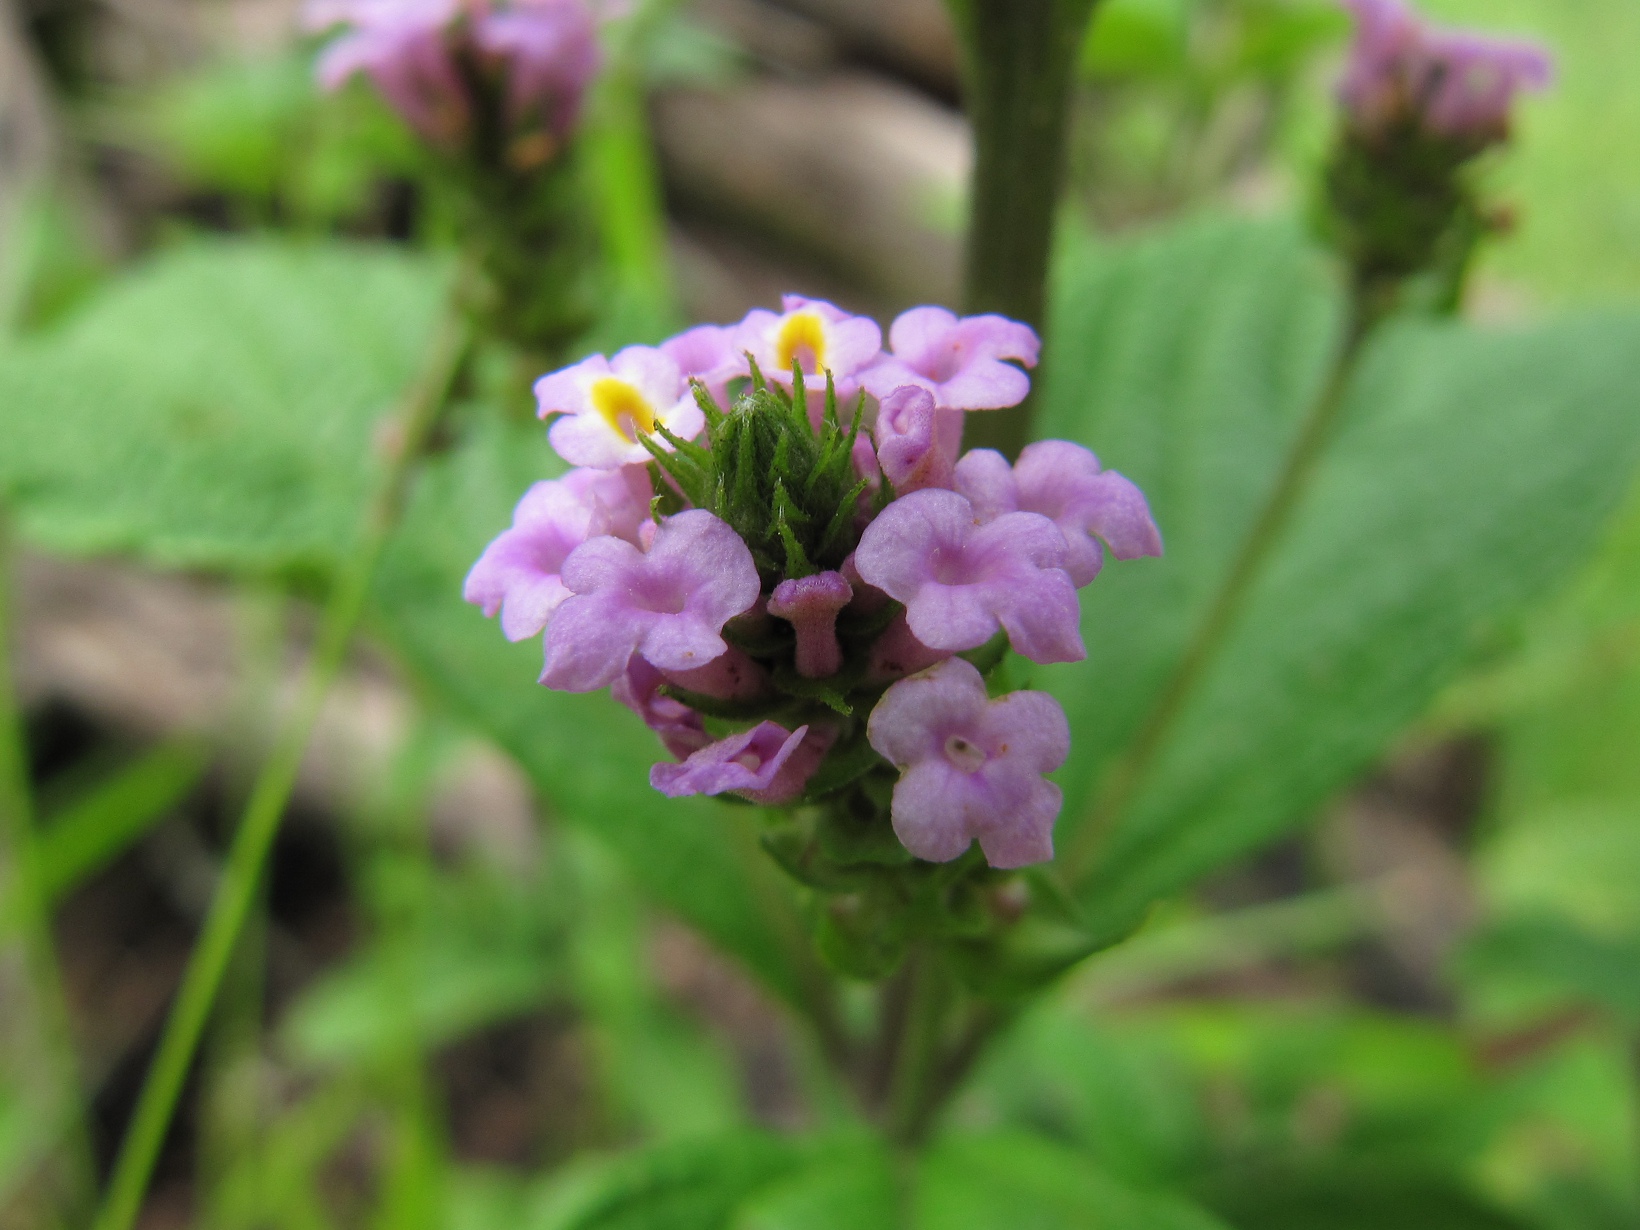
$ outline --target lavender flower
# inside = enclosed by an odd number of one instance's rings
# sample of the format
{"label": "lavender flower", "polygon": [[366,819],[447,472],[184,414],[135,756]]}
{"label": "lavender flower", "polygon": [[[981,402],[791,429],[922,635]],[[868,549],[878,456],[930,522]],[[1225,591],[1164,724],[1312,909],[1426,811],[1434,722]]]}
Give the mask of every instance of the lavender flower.
{"label": "lavender flower", "polygon": [[1069,754],[1069,727],[1063,711],[1052,697],[1042,692],[1017,692],[993,701],[977,668],[957,657],[893,685],[872,712],[867,728],[871,746],[902,773],[892,793],[892,826],[901,843],[917,857],[943,863],[961,856],[976,838],[991,866],[1006,869],[1047,861],[1053,857],[1052,828],[1063,804],[1062,791],[1042,776],[1063,765]]}
{"label": "lavender flower", "polygon": [[506,101],[510,119],[515,126],[538,129],[553,140],[539,150],[542,161],[552,153],[550,146],[567,138],[579,119],[584,95],[602,64],[595,17],[583,0],[516,0],[507,8],[482,11],[473,22],[472,41],[485,57],[497,63],[506,82]]}
{"label": "lavender flower", "polygon": [[618,352],[612,360],[596,354],[567,369],[544,377],[535,385],[539,416],[565,415],[552,425],[548,436],[555,450],[572,464],[603,469],[646,464],[651,457],[639,439],[647,435],[666,448],[664,440],[654,434],[658,425],[684,439],[692,439],[702,431],[706,421],[677,362],[660,349],[633,345]]}
{"label": "lavender flower", "polygon": [[575,470],[561,479],[535,483],[517,505],[512,527],[494,540],[471,570],[464,586],[464,599],[482,607],[487,618],[501,612],[501,628],[509,640],[518,641],[540,633],[557,607],[571,595],[559,576],[566,558],[591,537],[611,535],[636,544],[640,526],[648,515],[652,489],[647,473],[640,467],[614,471]]}
{"label": "lavender flower", "polygon": [[681,761],[712,742],[698,713],[686,705],[665,695],[661,690],[667,681],[664,675],[640,656],[635,655],[629,660],[625,672],[611,684],[611,697],[638,715],[660,739],[668,751]]}
{"label": "lavender flower", "polygon": [[475,126],[474,115],[483,100],[474,96],[470,75],[484,75],[503,87],[506,115],[498,118],[510,132],[509,156],[520,170],[548,161],[578,122],[584,94],[601,65],[595,17],[585,0],[518,0],[499,6],[480,0],[312,0],[304,14],[304,25],[311,30],[348,27],[321,55],[317,71],[323,87],[334,90],[358,72],[367,75],[391,107],[425,140],[448,153],[458,152]]}
{"label": "lavender flower", "polygon": [[1092,451],[1067,441],[1042,441],[1026,446],[1013,468],[995,450],[972,450],[956,466],[954,488],[969,500],[981,524],[1016,511],[1038,512],[1055,522],[1065,539],[1066,554],[1063,566],[1078,589],[1092,582],[1103,566],[1102,539],[1119,560],[1162,555],[1162,542],[1143,495],[1131,481],[1115,471],[1103,471]]}
{"label": "lavender flower", "polygon": [[883,473],[901,495],[930,487],[950,488],[953,484],[955,466],[960,449],[964,423],[961,411],[938,409],[932,394],[916,384],[898,387],[882,399],[875,428],[877,457]]}
{"label": "lavender flower", "polygon": [[862,384],[880,400],[906,385],[927,389],[940,409],[960,411],[998,409],[1018,405],[1029,392],[1030,382],[1026,374],[1003,360],[1011,359],[1033,368],[1038,360],[1040,341],[1031,327],[993,314],[960,318],[943,308],[918,307],[901,314],[890,328],[891,355],[884,356],[862,375]]}
{"label": "lavender flower", "polygon": [[748,549],[731,528],[705,510],[688,510],[663,521],[648,553],[614,536],[594,538],[573,551],[562,567],[562,583],[574,594],[555,610],[546,631],[546,661],[540,682],[565,691],[591,691],[607,686],[621,676],[634,653],[662,670],[688,670],[709,663],[729,649],[720,634],[725,622],[752,607],[759,594],[759,576]]}
{"label": "lavender flower", "polygon": [[1003,627],[1016,651],[1039,663],[1075,661],[1087,656],[1079,631],[1079,608],[1073,583],[1062,567],[1066,553],[1064,536],[1049,518],[1030,512],[1006,513],[981,526],[968,500],[954,492],[931,489],[912,493],[890,504],[866,530],[855,554],[855,566],[865,580],[905,604],[909,628],[918,640],[932,649],[954,652],[979,647]]}
{"label": "lavender flower", "polygon": [[1437,135],[1488,144],[1506,137],[1511,107],[1518,92],[1545,88],[1552,78],[1552,62],[1542,49],[1529,43],[1491,39],[1465,32],[1442,30],[1424,22],[1402,0],[1341,0],[1356,19],[1356,35],[1339,93],[1352,125],[1364,133],[1380,133],[1408,119]]}
{"label": "lavender flower", "polygon": [[792,772],[786,772],[810,731],[806,725],[791,733],[773,721],[766,721],[752,729],[712,743],[690,755],[682,764],[657,764],[651,769],[650,782],[655,789],[673,798],[694,795],[715,795],[733,792],[766,805],[778,805],[792,801],[801,793],[807,775],[797,772],[805,762],[810,775],[819,760],[813,757],[804,758]]}
{"label": "lavender flower", "polygon": [[851,399],[859,389],[859,374],[879,357],[882,337],[878,324],[866,317],[850,316],[826,301],[788,295],[783,298],[783,311],[778,314],[760,309],[752,310],[734,332],[735,350],[750,353],[767,379],[790,386],[794,362],[799,366],[809,389],[818,397],[824,390],[827,372],[833,377],[839,402]]}
{"label": "lavender flower", "polygon": [[659,349],[675,362],[686,378],[700,381],[718,404],[728,404],[727,387],[732,380],[750,374],[744,353],[735,348],[735,330],[720,326],[707,324],[698,326],[662,343]]}
{"label": "lavender flower", "polygon": [[464,138],[472,122],[469,98],[450,45],[449,30],[464,11],[463,0],[318,0],[305,10],[303,23],[308,29],[321,30],[344,24],[350,29],[325,48],[317,64],[317,75],[323,88],[333,91],[360,72],[368,76],[389,105],[422,137],[436,146],[451,148]]}

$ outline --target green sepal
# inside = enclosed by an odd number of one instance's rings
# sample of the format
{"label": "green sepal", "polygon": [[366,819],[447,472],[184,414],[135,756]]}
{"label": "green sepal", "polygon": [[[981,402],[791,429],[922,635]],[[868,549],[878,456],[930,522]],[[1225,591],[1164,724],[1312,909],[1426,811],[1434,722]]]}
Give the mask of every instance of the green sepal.
{"label": "green sepal", "polygon": [[842,676],[835,676],[829,679],[810,679],[800,675],[789,663],[780,663],[770,674],[775,687],[787,695],[823,704],[845,717],[853,716],[854,708],[848,699],[848,688],[840,681]]}

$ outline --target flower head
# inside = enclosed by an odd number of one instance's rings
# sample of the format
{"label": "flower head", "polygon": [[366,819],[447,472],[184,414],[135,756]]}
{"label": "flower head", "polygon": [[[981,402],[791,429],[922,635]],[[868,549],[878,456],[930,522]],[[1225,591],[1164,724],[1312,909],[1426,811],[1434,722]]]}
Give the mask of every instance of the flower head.
{"label": "flower head", "polygon": [[671,797],[736,793],[752,801],[771,807],[796,800],[833,741],[831,732],[812,731],[807,725],[791,733],[773,721],[765,721],[756,727],[708,745],[690,755],[682,764],[656,764],[651,770],[651,786]]}
{"label": "flower head", "polygon": [[1041,692],[1016,692],[996,700],[989,700],[982,675],[969,662],[956,658],[892,685],[869,717],[868,737],[873,748],[902,772],[892,796],[891,816],[895,833],[911,854],[940,863],[960,857],[977,838],[988,862],[998,868],[1015,868],[1052,859],[1052,828],[1062,806],[1062,791],[1042,777],[1064,763],[1069,753],[1069,727],[1063,712],[1053,697]]}
{"label": "flower head", "polygon": [[828,302],[786,294],[781,314],[759,309],[751,311],[733,333],[736,349],[750,354],[768,380],[790,385],[794,362],[800,368],[809,391],[817,393],[824,391],[827,372],[831,373],[840,402],[853,397],[859,387],[859,373],[879,357],[882,339],[880,327],[868,317],[851,316]]}
{"label": "flower head", "polygon": [[559,576],[564,562],[572,551],[593,536],[610,535],[636,543],[640,526],[648,516],[652,488],[647,474],[641,467],[615,471],[576,470],[562,478],[535,483],[516,506],[512,527],[493,540],[468,575],[463,598],[482,607],[487,618],[501,612],[501,628],[510,641],[518,641],[542,632],[555,608],[571,595]]}
{"label": "flower head", "polygon": [[928,648],[955,652],[981,646],[1003,627],[1016,651],[1039,663],[1075,661],[1087,656],[1079,631],[1079,607],[1073,583],[1062,567],[1066,554],[1065,539],[1054,523],[1038,513],[1012,511],[981,526],[969,501],[955,492],[928,488],[892,502],[864,532],[853,561],[862,578],[904,604],[910,631]]}
{"label": "flower head", "polygon": [[574,465],[605,469],[648,463],[651,456],[640,441],[646,435],[665,447],[664,439],[654,434],[659,425],[683,439],[694,439],[705,427],[705,419],[677,362],[659,349],[631,345],[610,359],[596,354],[571,367],[543,377],[535,385],[539,416],[564,415],[549,429],[549,439],[558,453]]}
{"label": "flower head", "polygon": [[885,398],[897,388],[908,384],[928,390],[941,410],[986,410],[1017,406],[1029,392],[1030,382],[1026,374],[1003,359],[1035,367],[1041,344],[1031,327],[994,314],[960,318],[940,307],[918,307],[901,314],[890,328],[891,352],[861,376],[863,385],[878,398]]}
{"label": "flower head", "polygon": [[1362,132],[1377,133],[1407,119],[1438,135],[1489,144],[1506,136],[1513,99],[1521,91],[1546,88],[1552,77],[1552,63],[1543,49],[1528,43],[1485,38],[1467,32],[1441,30],[1421,20],[1402,0],[1341,0],[1356,20],[1356,34],[1339,92],[1352,124]]}
{"label": "flower head", "polygon": [[725,622],[750,608],[759,597],[759,578],[748,548],[733,530],[705,510],[685,510],[660,523],[647,553],[617,537],[594,538],[576,549],[564,563],[560,579],[573,594],[553,614],[546,633],[546,664],[540,682],[562,691],[591,691],[608,685],[621,676],[633,654],[639,654],[661,670],[690,670],[713,661],[729,648],[720,634]]}
{"label": "flower head", "polygon": [[955,489],[968,499],[982,524],[1014,511],[1036,512],[1054,521],[1065,538],[1066,554],[1063,567],[1077,587],[1089,585],[1103,565],[1102,540],[1119,560],[1162,555],[1162,541],[1142,492],[1122,474],[1101,469],[1096,456],[1087,448],[1065,441],[1040,441],[1027,446],[1013,467],[995,450],[972,450],[956,465]]}

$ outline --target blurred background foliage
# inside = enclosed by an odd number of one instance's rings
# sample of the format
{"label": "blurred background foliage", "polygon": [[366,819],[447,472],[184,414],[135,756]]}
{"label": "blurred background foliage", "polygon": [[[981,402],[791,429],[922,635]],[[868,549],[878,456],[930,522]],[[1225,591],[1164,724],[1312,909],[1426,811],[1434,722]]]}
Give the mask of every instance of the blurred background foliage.
{"label": "blurred background foliage", "polygon": [[[1394,749],[1296,836],[1240,834],[1237,860],[1187,889],[1216,859],[1189,850],[1143,866],[1166,898],[1133,939],[1079,967],[991,1053],[915,1174],[866,1135],[790,1012],[811,972],[800,921],[771,898],[744,823],[706,806],[652,806],[643,780],[651,749],[612,706],[492,684],[533,673],[532,646],[507,647],[449,595],[522,486],[554,465],[533,424],[483,407],[516,402],[522,371],[500,353],[479,362],[384,572],[348,696],[381,720],[308,776],[166,1149],[143,1224],[227,1227],[984,1227],[1617,1230],[1640,1215],[1640,500],[1596,532],[1601,499],[1633,471],[1614,453],[1579,504],[1519,523],[1587,479],[1580,469],[1522,493],[1484,466],[1560,444],[1513,431],[1524,403],[1598,401],[1634,350],[1632,326],[1576,348],[1584,386],[1560,386],[1556,327],[1451,347],[1442,387],[1405,396],[1430,417],[1426,457],[1367,439],[1359,466],[1394,467],[1498,517],[1470,536],[1520,560],[1521,594],[1476,594],[1460,572],[1426,602],[1487,624],[1484,649],[1435,702],[1390,696],[1343,758],[1396,736]],[[450,267],[455,223],[427,158],[365,89],[323,99],[311,87],[312,44],[266,35],[155,54],[117,11],[82,0],[32,0],[12,12],[50,108],[46,173],[8,180],[0,221],[0,473],[50,478],[20,497],[23,686],[42,824],[32,860],[11,852],[4,923],[17,949],[26,877],[54,911],[69,1022],[7,964],[0,1038],[0,1223],[49,1226],[54,1191],[108,1165],[294,651],[352,533],[381,411],[411,379]],[[658,335],[685,317],[728,319],[791,282],[880,313],[941,292],[962,211],[954,62],[911,16],[908,37],[857,4],[637,4],[592,106],[579,175],[598,213],[602,315],[583,349]],[[1059,305],[1063,363],[1043,394],[1048,426],[1072,422],[1125,464],[1147,444],[1132,410],[1179,369],[1239,389],[1251,428],[1303,384],[1330,318],[1299,235],[1332,125],[1329,84],[1348,25],[1327,0],[1105,0],[1080,63]],[[1485,251],[1470,315],[1512,326],[1553,309],[1632,303],[1640,288],[1640,8],[1625,0],[1427,0],[1434,16],[1543,38],[1560,75],[1486,174],[1518,225]],[[157,603],[205,604],[228,658],[208,663],[218,716],[165,723],[85,701],[85,661],[131,653],[107,627],[67,619],[113,593],[141,637]],[[1104,673],[1049,680],[1093,731],[1122,724]],[[1075,338],[1169,335],[1183,338],[1148,371]],[[1375,585],[1372,514],[1345,482],[1335,516],[1362,530],[1362,586]],[[106,557],[239,582],[153,590]],[[831,228],[814,222],[814,181],[847,199]],[[1147,609],[1114,587],[1096,617],[1133,622]],[[1105,744],[1093,740],[1065,786],[1086,795]],[[730,122],[746,124],[748,151],[699,149]],[[1211,301],[1228,333],[1165,318]],[[68,657],[36,626],[57,623],[93,647]],[[1593,561],[1554,560],[1557,543],[1599,537]],[[809,159],[813,182],[789,174],[820,142],[859,156]],[[1528,579],[1556,589],[1520,616]]]}

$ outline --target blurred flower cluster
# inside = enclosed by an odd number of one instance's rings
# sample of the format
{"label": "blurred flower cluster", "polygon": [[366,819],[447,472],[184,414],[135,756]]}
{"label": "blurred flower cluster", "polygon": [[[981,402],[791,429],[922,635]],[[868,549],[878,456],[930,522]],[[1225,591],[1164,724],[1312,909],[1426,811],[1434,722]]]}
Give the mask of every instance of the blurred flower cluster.
{"label": "blurred flower cluster", "polygon": [[991,866],[1009,869],[1049,859],[1061,792],[1044,778],[1070,753],[1065,714],[1048,694],[986,686],[1008,647],[1038,664],[1084,658],[1077,589],[1096,579],[1107,551],[1121,559],[1161,554],[1161,540],[1141,491],[1078,444],[1049,440],[1030,445],[1013,465],[993,450],[960,451],[965,413],[1013,407],[1025,399],[1040,343],[1030,327],[995,316],[958,317],[938,307],[913,308],[894,321],[886,352],[878,325],[825,302],[788,295],[781,312],[753,311],[737,327],[699,326],[654,348],[636,346],[544,376],[535,388],[553,447],[578,469],[533,487],[467,578],[466,597],[500,619],[511,640],[545,633],[544,685],[577,693],[606,687],[645,720],[677,762],[654,766],[651,783],[669,796],[730,793],[767,807],[824,802],[867,826],[886,813],[905,852],[933,863],[958,859],[977,840]]}
{"label": "blurred flower cluster", "polygon": [[438,148],[451,152],[481,136],[500,136],[507,160],[518,169],[530,169],[549,160],[572,131],[581,112],[583,95],[601,65],[595,15],[583,0],[515,0],[503,6],[483,0],[313,0],[304,15],[306,25],[315,30],[344,29],[323,51],[316,70],[325,88],[334,90],[359,73],[368,77],[384,98],[422,138]]}
{"label": "blurred flower cluster", "polygon": [[1463,30],[1444,30],[1425,21],[1399,0],[1343,0],[1357,27],[1339,92],[1343,113],[1342,132],[1325,179],[1334,239],[1351,267],[1360,296],[1374,313],[1388,311],[1408,280],[1430,274],[1432,306],[1448,311],[1455,307],[1477,242],[1486,234],[1507,229],[1509,215],[1484,205],[1466,171],[1480,155],[1508,140],[1515,101],[1522,92],[1546,88],[1553,74],[1548,54],[1534,44],[1486,38]]}

